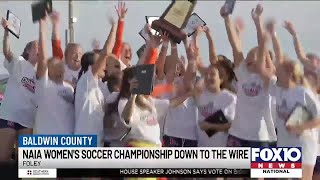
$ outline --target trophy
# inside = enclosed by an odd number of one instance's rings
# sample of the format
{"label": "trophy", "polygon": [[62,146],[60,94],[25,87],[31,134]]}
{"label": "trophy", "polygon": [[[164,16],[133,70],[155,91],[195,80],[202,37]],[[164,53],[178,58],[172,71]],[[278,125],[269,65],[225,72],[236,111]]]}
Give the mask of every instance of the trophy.
{"label": "trophy", "polygon": [[196,0],[173,0],[171,3],[159,19],[152,22],[152,26],[151,27],[155,30],[159,32],[160,31],[166,32],[168,33],[170,38],[176,43],[180,44],[181,40],[185,39],[187,34],[181,31],[185,26],[190,16],[193,11],[196,4]]}

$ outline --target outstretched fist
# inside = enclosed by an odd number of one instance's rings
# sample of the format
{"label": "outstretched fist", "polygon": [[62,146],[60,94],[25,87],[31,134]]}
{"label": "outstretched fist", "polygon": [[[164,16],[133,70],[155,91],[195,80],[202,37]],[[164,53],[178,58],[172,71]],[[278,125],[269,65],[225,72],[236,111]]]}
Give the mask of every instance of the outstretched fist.
{"label": "outstretched fist", "polygon": [[223,5],[220,10],[220,15],[223,17],[227,17],[229,15],[227,10],[226,5]]}
{"label": "outstretched fist", "polygon": [[59,23],[60,21],[60,15],[57,11],[53,11],[50,17],[52,22],[54,25]]}
{"label": "outstretched fist", "polygon": [[252,17],[253,20],[258,20],[260,16],[261,16],[263,12],[263,8],[261,4],[258,4],[254,10],[253,8],[251,13]]}
{"label": "outstretched fist", "polygon": [[293,25],[290,21],[285,21],[284,24],[284,28],[288,30],[287,31],[292,35],[295,35],[296,33],[295,29]]}
{"label": "outstretched fist", "polygon": [[1,23],[2,27],[5,29],[8,27],[9,23],[6,19],[2,18]]}
{"label": "outstretched fist", "polygon": [[269,19],[271,20],[267,21],[266,25],[266,29],[268,32],[269,33],[272,35],[275,33],[275,25],[276,23],[274,19]]}

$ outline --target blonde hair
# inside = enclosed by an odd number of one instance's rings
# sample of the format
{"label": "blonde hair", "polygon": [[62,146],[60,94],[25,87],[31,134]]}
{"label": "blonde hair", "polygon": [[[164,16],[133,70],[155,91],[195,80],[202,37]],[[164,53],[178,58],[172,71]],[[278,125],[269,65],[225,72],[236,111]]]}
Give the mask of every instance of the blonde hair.
{"label": "blonde hair", "polygon": [[291,70],[292,72],[292,77],[294,82],[301,86],[306,87],[304,88],[309,88],[311,87],[307,79],[305,78],[301,65],[296,62],[295,62],[291,60],[286,60],[284,63],[284,64],[287,68],[287,70]]}

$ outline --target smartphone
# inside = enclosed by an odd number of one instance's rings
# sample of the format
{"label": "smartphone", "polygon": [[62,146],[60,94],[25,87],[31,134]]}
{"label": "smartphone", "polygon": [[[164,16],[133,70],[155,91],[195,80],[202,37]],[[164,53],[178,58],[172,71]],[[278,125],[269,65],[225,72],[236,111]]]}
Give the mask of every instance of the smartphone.
{"label": "smartphone", "polygon": [[225,1],[225,5],[226,11],[224,11],[228,14],[232,14],[235,6],[236,0],[227,0]]}
{"label": "smartphone", "polygon": [[48,15],[52,13],[52,0],[42,0],[42,1],[35,3],[34,2],[31,6],[32,12],[32,19],[34,23],[40,20],[44,17],[45,17],[46,13],[46,11]]}
{"label": "smartphone", "polygon": [[[161,17],[157,16],[145,16],[146,20],[146,23],[150,25],[151,26],[153,21],[157,20]],[[152,36],[153,35],[159,35],[159,32],[153,29],[151,31]]]}

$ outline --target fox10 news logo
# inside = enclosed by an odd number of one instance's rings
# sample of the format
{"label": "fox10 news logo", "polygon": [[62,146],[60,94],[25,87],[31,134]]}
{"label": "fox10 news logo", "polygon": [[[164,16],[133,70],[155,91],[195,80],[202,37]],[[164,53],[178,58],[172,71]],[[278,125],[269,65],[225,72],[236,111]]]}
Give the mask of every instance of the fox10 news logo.
{"label": "fox10 news logo", "polygon": [[301,148],[285,147],[280,147],[276,148],[251,148],[251,178],[302,178],[302,157]]}

